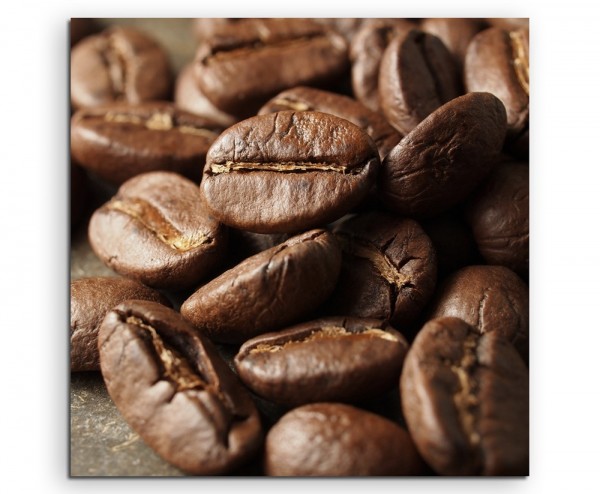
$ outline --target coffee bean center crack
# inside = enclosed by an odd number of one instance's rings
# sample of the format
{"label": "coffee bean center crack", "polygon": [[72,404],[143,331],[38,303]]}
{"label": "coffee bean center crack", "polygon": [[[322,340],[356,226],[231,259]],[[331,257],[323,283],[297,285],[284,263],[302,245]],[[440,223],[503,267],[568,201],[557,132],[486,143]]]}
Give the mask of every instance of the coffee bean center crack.
{"label": "coffee bean center crack", "polygon": [[105,121],[113,123],[122,123],[142,126],[149,130],[156,131],[169,131],[173,130],[185,134],[189,134],[208,138],[212,140],[217,137],[216,133],[204,128],[195,126],[178,124],[176,118],[168,113],[158,112],[153,114],[149,117],[145,117],[123,112],[109,112],[104,117]]}
{"label": "coffee bean center crack", "polygon": [[151,342],[160,361],[164,378],[174,384],[177,392],[194,389],[205,389],[208,385],[194,371],[190,365],[185,359],[180,357],[174,350],[167,347],[158,334],[155,328],[147,324],[140,318],[133,316],[126,317],[126,323],[131,324],[148,332],[151,337]]}
{"label": "coffee bean center crack", "polygon": [[283,106],[291,109],[297,111],[308,111],[312,109],[310,105],[299,101],[286,98],[279,98],[273,101],[273,105]]}
{"label": "coffee bean center crack", "polygon": [[141,223],[144,227],[150,231],[163,243],[175,250],[181,252],[186,252],[195,248],[212,243],[214,238],[200,231],[189,234],[183,234],[167,221],[157,209],[147,202],[140,199],[126,198],[121,200],[117,199],[112,200],[107,206],[107,209],[123,213],[133,218]]}
{"label": "coffee bean center crack", "polygon": [[529,58],[525,47],[524,34],[517,31],[511,31],[509,34],[510,42],[512,51],[513,65],[518,80],[524,92],[529,96]]}
{"label": "coffee bean center crack", "polygon": [[357,167],[350,169],[345,165],[340,165],[324,163],[302,162],[239,162],[227,161],[223,164],[211,164],[210,171],[212,175],[222,174],[239,171],[245,172],[258,171],[270,171],[286,173],[296,173],[320,171],[347,174],[360,174],[361,168]]}

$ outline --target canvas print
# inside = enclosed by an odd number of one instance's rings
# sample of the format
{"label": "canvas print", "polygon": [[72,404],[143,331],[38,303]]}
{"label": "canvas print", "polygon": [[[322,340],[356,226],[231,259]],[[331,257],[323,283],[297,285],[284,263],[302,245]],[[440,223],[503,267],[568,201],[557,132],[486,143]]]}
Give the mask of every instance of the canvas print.
{"label": "canvas print", "polygon": [[70,284],[70,477],[138,476],[419,477],[528,477],[529,469],[529,18],[290,18],[96,19],[72,18],[70,24],[71,279]]}

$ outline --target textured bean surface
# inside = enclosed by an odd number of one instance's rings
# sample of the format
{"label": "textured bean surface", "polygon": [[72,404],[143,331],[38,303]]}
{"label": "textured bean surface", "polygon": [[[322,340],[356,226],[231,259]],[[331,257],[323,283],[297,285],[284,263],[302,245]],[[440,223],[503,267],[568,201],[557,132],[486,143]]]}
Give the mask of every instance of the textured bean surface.
{"label": "textured bean surface", "polygon": [[393,422],[371,413],[351,406],[333,403],[319,403],[303,406],[295,409],[283,416],[267,435],[265,452],[266,474],[274,476],[363,476],[418,475],[422,473],[422,462],[411,439],[405,430]]}
{"label": "textured bean surface", "polygon": [[223,226],[210,216],[203,205],[198,188],[194,183],[174,173],[166,172],[153,172],[135,177],[123,184],[116,195],[93,214],[88,229],[90,243],[96,254],[107,265],[121,274],[155,287],[179,289],[192,286],[213,271],[223,257],[226,238]]}
{"label": "textured bean surface", "polygon": [[98,333],[100,325],[107,312],[120,303],[130,299],[155,301],[170,307],[170,303],[162,294],[135,281],[123,278],[99,277],[90,277],[73,280],[70,287],[70,328],[71,334],[70,365],[71,371],[95,371],[100,370],[98,350]]}
{"label": "textured bean surface", "polygon": [[262,335],[251,339],[243,344],[234,360],[238,375],[248,387],[261,396],[272,401],[288,405],[299,405],[312,402],[327,401],[353,401],[377,396],[397,385],[408,344],[403,336],[383,321],[371,319],[339,318],[319,319],[276,332]]}
{"label": "textured bean surface", "polygon": [[323,230],[312,230],[287,240],[281,244],[247,259],[200,288],[185,301],[181,308],[182,315],[189,320],[203,333],[215,341],[227,343],[241,343],[254,336],[274,330],[295,322],[300,318],[309,314],[330,295],[337,280],[341,262],[341,253],[333,235]]}
{"label": "textured bean surface", "polygon": [[129,301],[118,306],[108,313],[101,326],[99,337],[99,349],[102,374],[111,398],[132,428],[163,458],[184,471],[194,474],[216,475],[227,472],[248,461],[261,445],[262,433],[258,412],[248,394],[209,341],[197,334],[196,329],[174,311],[152,302]]}
{"label": "textured bean surface", "polygon": [[401,379],[402,406],[409,430],[423,458],[437,472],[444,475],[500,475],[523,476],[529,473],[529,396],[527,368],[511,344],[498,333],[482,334],[459,318],[439,318],[428,322],[417,336],[407,355]]}
{"label": "textured bean surface", "polygon": [[433,216],[462,201],[481,181],[491,170],[498,158],[506,134],[506,112],[500,100],[489,93],[468,93],[445,104],[424,120],[393,149],[383,162],[379,182],[384,201],[390,209],[400,214],[419,216]]}
{"label": "textured bean surface", "polygon": [[177,172],[199,182],[207,151],[222,129],[220,123],[177,109],[172,103],[160,102],[152,102],[135,105],[119,103],[79,111],[72,117],[71,128],[71,151],[74,158],[84,167],[108,182],[119,185],[128,179],[141,173],[160,170]]}
{"label": "textured bean surface", "polygon": [[501,266],[469,266],[459,270],[447,278],[439,288],[431,305],[429,318],[446,317],[459,317],[482,333],[497,332],[513,343],[525,361],[528,362],[529,344],[529,295],[527,285],[511,270]]}
{"label": "textured bean surface", "polygon": [[374,183],[380,162],[376,145],[366,132],[344,119],[320,112],[306,112],[283,111],[247,119],[225,130],[210,148],[201,184],[201,191],[212,214],[223,223],[238,228],[259,233],[295,232],[321,226],[342,216],[361,201]]}
{"label": "textured bean surface", "polygon": [[387,319],[399,327],[414,320],[426,304],[433,293],[436,282],[437,263],[435,251],[431,241],[416,221],[409,219],[398,218],[385,213],[372,212],[354,216],[337,224],[333,231],[342,248],[343,254],[342,270],[335,291],[327,305],[327,309],[329,314]]}

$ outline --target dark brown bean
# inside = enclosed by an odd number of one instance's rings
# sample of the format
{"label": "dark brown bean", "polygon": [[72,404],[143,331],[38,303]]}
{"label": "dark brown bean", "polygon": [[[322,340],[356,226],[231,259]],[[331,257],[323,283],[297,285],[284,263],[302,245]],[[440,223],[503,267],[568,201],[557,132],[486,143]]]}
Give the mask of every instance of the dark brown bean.
{"label": "dark brown bean", "polygon": [[154,301],[170,307],[170,303],[162,294],[135,281],[122,278],[100,277],[91,277],[72,280],[70,287],[71,312],[70,325],[71,334],[70,339],[70,368],[72,372],[81,371],[100,371],[98,348],[98,333],[100,325],[107,312],[119,304],[130,299]]}
{"label": "dark brown bean", "polygon": [[381,108],[389,123],[402,134],[407,134],[439,107],[462,94],[459,73],[452,56],[442,41],[435,36],[419,30],[412,30],[407,33],[398,36],[389,43],[382,57],[379,75],[379,95]]}
{"label": "dark brown bean", "polygon": [[459,317],[482,333],[497,332],[514,344],[524,360],[528,363],[529,343],[529,296],[527,286],[513,271],[501,266],[468,266],[458,271],[446,279],[440,287],[430,307],[430,318],[447,317]]}
{"label": "dark brown bean", "polygon": [[466,215],[481,254],[487,263],[507,267],[527,278],[529,269],[529,168],[526,163],[512,162],[506,162],[497,166],[468,204]]}
{"label": "dark brown bean", "polygon": [[116,307],[107,314],[101,326],[98,340],[102,374],[108,391],[113,401],[128,423],[146,443],[168,462],[190,474],[217,475],[231,471],[254,456],[262,443],[262,433],[259,416],[251,398],[213,346],[176,312],[153,302],[129,301]]}
{"label": "dark brown bean", "polygon": [[491,170],[498,158],[506,134],[506,113],[502,102],[490,93],[470,93],[450,101],[430,115],[399,143],[384,160],[379,180],[383,200],[388,208],[400,214],[419,217],[434,216],[463,201]]}
{"label": "dark brown bean", "polygon": [[391,421],[369,412],[347,405],[332,403],[317,403],[303,406],[295,409],[286,414],[271,428],[266,439],[265,462],[266,474],[273,476],[369,476],[418,475],[423,472],[423,464],[409,435],[403,428]]}
{"label": "dark brown bean", "polygon": [[117,101],[136,103],[153,100],[168,99],[171,89],[171,73],[167,55],[160,45],[150,37],[135,29],[127,27],[113,27],[93,36],[89,36],[78,43],[71,51],[71,103],[75,109],[98,106]]}
{"label": "dark brown bean", "polygon": [[296,87],[279,94],[266,103],[259,111],[259,115],[288,110],[299,111],[316,111],[330,114],[347,120],[364,130],[375,142],[379,150],[379,155],[382,160],[399,141],[401,137],[387,122],[381,115],[368,109],[351,98],[338,94],[322,90],[306,87]]}
{"label": "dark brown bean", "polygon": [[223,226],[210,216],[204,207],[197,185],[175,173],[165,172],[151,172],[133,178],[123,184],[116,195],[93,214],[89,224],[89,242],[96,255],[107,265],[119,273],[153,287],[181,289],[193,286],[215,269],[224,256],[226,236]]}
{"label": "dark brown bean", "polygon": [[458,318],[440,318],[428,322],[417,336],[407,355],[401,378],[402,409],[410,432],[422,457],[438,473],[444,475],[505,475],[520,476],[529,475],[529,439],[528,370],[512,345],[498,333],[481,333]]}
{"label": "dark brown bean", "polygon": [[241,343],[250,338],[288,325],[307,315],[329,296],[337,280],[341,262],[341,253],[333,235],[323,230],[313,230],[291,238],[282,244],[253,256],[201,287],[181,305],[181,314],[189,320],[204,334],[213,340],[226,343]]}
{"label": "dark brown bean", "polygon": [[71,152],[81,165],[104,180],[118,186],[128,179],[141,173],[162,170],[177,172],[199,182],[207,151],[222,129],[219,123],[195,115],[176,108],[172,103],[160,102],[153,102],[136,105],[118,103],[79,111],[71,118]]}
{"label": "dark brown bean", "polygon": [[415,320],[433,293],[436,282],[436,255],[431,241],[416,221],[409,219],[397,218],[386,213],[370,212],[352,217],[337,224],[333,231],[342,248],[343,254],[342,268],[336,288],[327,305],[328,313],[334,315],[346,315],[390,320],[393,325],[400,327]]}
{"label": "dark brown bean", "polygon": [[268,400],[281,404],[295,406],[313,402],[326,401],[351,402],[380,395],[397,385],[408,344],[405,338],[382,320],[335,317],[315,320],[276,332],[262,335],[244,342],[234,360],[238,374],[243,382],[255,393]]}
{"label": "dark brown bean", "polygon": [[223,132],[210,148],[200,188],[211,213],[223,223],[241,229],[259,233],[292,233],[324,225],[339,218],[361,202],[375,181],[379,165],[379,155],[375,143],[363,130],[344,119],[320,112],[302,112],[284,111],[255,117],[242,121]]}
{"label": "dark brown bean", "polygon": [[195,60],[195,76],[200,89],[215,106],[228,113],[245,117],[255,114],[262,104],[282,90],[299,85],[317,85],[335,81],[348,66],[347,45],[342,36],[312,21],[304,19],[256,19],[249,23],[241,23],[216,29],[211,38],[200,44]]}

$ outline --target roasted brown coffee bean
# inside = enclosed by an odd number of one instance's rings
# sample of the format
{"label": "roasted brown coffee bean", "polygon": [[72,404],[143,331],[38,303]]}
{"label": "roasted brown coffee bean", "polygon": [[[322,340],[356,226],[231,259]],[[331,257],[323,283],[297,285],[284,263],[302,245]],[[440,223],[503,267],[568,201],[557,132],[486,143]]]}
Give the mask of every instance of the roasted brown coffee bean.
{"label": "roasted brown coffee bean", "polygon": [[341,253],[333,235],[324,230],[313,230],[291,238],[282,244],[253,256],[201,287],[184,302],[181,308],[182,315],[189,320],[204,334],[215,341],[226,343],[241,343],[253,337],[285,326],[310,313],[330,295],[337,280],[341,262]]}
{"label": "roasted brown coffee bean", "polygon": [[78,111],[71,119],[71,152],[80,164],[111,184],[119,185],[128,179],[141,173],[159,170],[165,170],[179,173],[199,182],[207,151],[222,129],[220,123],[177,109],[172,103],[160,102],[153,102],[134,105],[119,103]]}
{"label": "roasted brown coffee bean", "polygon": [[222,26],[231,25],[236,26],[240,23],[244,23],[253,22],[253,19],[243,18],[197,18],[193,20],[192,28],[195,39],[199,42],[209,39],[215,34],[215,31],[219,30]]}
{"label": "roasted brown coffee bean", "polygon": [[379,99],[379,73],[382,56],[391,39],[407,32],[416,27],[415,23],[402,19],[378,19],[371,22],[365,22],[352,40],[350,47],[350,57],[352,64],[352,86],[355,97],[364,105],[374,111],[381,111]]}
{"label": "roasted brown coffee bean", "polygon": [[89,241],[96,255],[107,265],[119,273],[153,287],[179,289],[191,287],[214,270],[223,257],[225,248],[225,231],[222,225],[210,216],[204,207],[197,185],[175,173],[165,172],[151,172],[133,178],[123,184],[116,195],[93,214],[89,224]]}
{"label": "roasted brown coffee bean", "polygon": [[458,318],[440,318],[428,322],[417,336],[407,355],[401,378],[402,409],[410,432],[422,457],[438,473],[444,475],[504,475],[521,476],[528,475],[529,449],[528,371],[522,360],[509,342],[498,333],[481,333]]}
{"label": "roasted brown coffee bean", "polygon": [[98,106],[117,101],[136,103],[153,100],[168,99],[171,88],[171,75],[168,58],[164,50],[152,38],[134,28],[115,27],[106,30],[99,34],[87,37],[76,45],[71,51],[71,103],[75,109]]}
{"label": "roasted brown coffee bean", "polygon": [[339,218],[361,202],[375,181],[380,162],[375,143],[363,130],[344,119],[320,112],[302,112],[285,111],[255,117],[242,121],[223,132],[210,148],[200,188],[211,213],[223,223],[240,229],[261,233],[291,233],[324,225]]}
{"label": "roasted brown coffee bean", "polygon": [[407,134],[439,107],[462,94],[459,73],[452,56],[442,41],[434,35],[418,30],[412,30],[407,33],[396,37],[388,45],[382,57],[379,75],[379,95],[381,108],[389,123],[403,134]]}
{"label": "roasted brown coffee bean", "polygon": [[266,474],[273,476],[385,476],[418,475],[423,472],[423,463],[408,433],[394,422],[369,412],[348,405],[333,403],[319,403],[302,406],[289,412],[281,418],[269,432],[266,439],[265,464]]}
{"label": "roasted brown coffee bean", "polygon": [[470,93],[450,101],[430,115],[399,143],[384,160],[379,180],[383,200],[388,208],[400,214],[419,217],[434,216],[463,201],[491,170],[498,158],[506,134],[506,112],[500,100],[490,93]]}
{"label": "roasted brown coffee bean", "polygon": [[365,131],[375,142],[379,150],[379,156],[382,160],[399,141],[401,137],[387,122],[381,115],[368,109],[351,98],[338,94],[322,90],[306,87],[296,87],[279,94],[265,104],[259,111],[259,115],[288,110],[301,111],[316,111],[330,114],[348,120]]}
{"label": "roasted brown coffee bean", "polygon": [[128,301],[111,310],[102,323],[98,340],[102,374],[108,391],[115,404],[128,423],[144,441],[168,462],[190,474],[217,475],[231,471],[252,458],[260,447],[263,437],[258,413],[249,395],[209,341],[200,336],[193,327],[176,312],[154,302]]}
{"label": "roasted brown coffee bean", "polygon": [[70,328],[70,365],[71,371],[100,371],[98,348],[98,334],[99,328],[107,312],[119,304],[130,299],[154,301],[170,307],[170,302],[162,294],[135,281],[122,278],[100,277],[91,277],[72,280],[70,288],[71,311]]}
{"label": "roasted brown coffee bean", "polygon": [[492,93],[500,99],[506,107],[508,127],[508,138],[512,140],[528,130],[529,112],[529,30],[508,31],[498,28],[489,28],[475,36],[469,45],[465,60],[465,68],[464,72],[465,84],[468,91],[484,91]]}
{"label": "roasted brown coffee bean", "polygon": [[455,64],[460,74],[462,74],[466,52],[471,39],[480,31],[487,26],[481,19],[467,18],[426,18],[420,25],[422,30],[438,37],[445,45],[453,56]]}
{"label": "roasted brown coffee bean", "polygon": [[234,360],[237,372],[243,382],[254,392],[265,399],[285,405],[295,406],[313,402],[328,401],[351,402],[380,395],[397,385],[408,343],[400,333],[381,320],[338,317],[320,319],[300,324],[284,330],[258,336],[243,344]]}
{"label": "roasted brown coffee bean", "polygon": [[508,162],[498,165],[471,200],[466,211],[466,216],[481,254],[487,263],[508,267],[523,276],[527,277],[529,269],[529,168],[526,163]]}
{"label": "roasted brown coffee bean", "polygon": [[508,30],[529,29],[529,18],[488,18],[484,20],[492,26]]}
{"label": "roasted brown coffee bean", "polygon": [[444,281],[431,304],[430,318],[447,317],[459,317],[482,333],[497,332],[512,342],[526,362],[528,362],[529,344],[529,298],[527,286],[513,271],[501,266],[468,266],[456,272]]}
{"label": "roasted brown coffee bean", "polygon": [[436,281],[436,255],[431,241],[415,220],[398,218],[385,213],[371,212],[352,217],[337,224],[333,231],[343,251],[342,269],[334,293],[328,302],[326,310],[329,314],[385,319],[389,320],[397,327],[412,322],[419,314],[433,293]]}
{"label": "roasted brown coffee bean", "polygon": [[200,44],[196,57],[195,68],[196,80],[201,90],[214,105],[225,112],[245,117],[255,114],[262,104],[282,90],[300,85],[319,85],[334,81],[341,75],[348,65],[347,45],[342,36],[312,21],[303,19],[256,19],[249,23],[241,23],[215,30],[212,37]]}
{"label": "roasted brown coffee bean", "polygon": [[176,79],[174,97],[175,105],[179,108],[212,121],[226,128],[232,125],[238,121],[236,117],[223,112],[214,106],[199,89],[195,81],[193,63],[190,63],[183,68]]}

